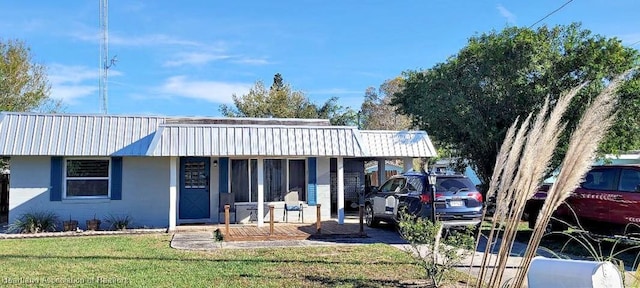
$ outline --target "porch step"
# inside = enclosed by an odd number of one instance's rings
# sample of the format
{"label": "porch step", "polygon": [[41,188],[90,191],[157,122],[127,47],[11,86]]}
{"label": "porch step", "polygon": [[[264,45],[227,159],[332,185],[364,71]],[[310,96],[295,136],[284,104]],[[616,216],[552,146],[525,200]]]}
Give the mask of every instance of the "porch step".
{"label": "porch step", "polygon": [[[226,227],[224,223],[220,224],[214,223],[204,223],[202,224],[184,224],[176,226],[175,232],[212,232],[218,229],[222,230]],[[232,224],[228,225],[233,228],[233,227],[237,227],[256,226],[255,224],[251,225],[252,224]]]}
{"label": "porch step", "polygon": [[193,225],[195,224],[190,224],[188,225],[180,225],[176,226],[175,232],[212,232],[220,227],[218,224],[201,224]]}

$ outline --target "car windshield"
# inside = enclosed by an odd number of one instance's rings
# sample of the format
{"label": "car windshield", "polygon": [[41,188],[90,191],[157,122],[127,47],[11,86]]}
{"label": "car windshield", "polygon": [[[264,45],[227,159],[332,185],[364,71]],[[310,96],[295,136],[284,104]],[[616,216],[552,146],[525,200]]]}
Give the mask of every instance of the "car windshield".
{"label": "car windshield", "polygon": [[476,191],[476,189],[472,182],[467,178],[461,178],[463,177],[455,178],[450,178],[438,178],[436,182],[436,192],[447,192],[470,191]]}

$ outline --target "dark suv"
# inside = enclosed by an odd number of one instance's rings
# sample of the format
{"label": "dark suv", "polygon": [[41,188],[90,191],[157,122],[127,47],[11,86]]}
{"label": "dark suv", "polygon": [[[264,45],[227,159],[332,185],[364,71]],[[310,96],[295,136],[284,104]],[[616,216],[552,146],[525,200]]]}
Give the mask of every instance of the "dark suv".
{"label": "dark suv", "polygon": [[428,185],[428,174],[416,172],[409,172],[402,175],[393,176],[378,188],[374,187],[372,192],[365,197],[365,218],[368,226],[375,226],[381,221],[396,223],[398,219],[398,212],[404,210],[410,214],[426,218],[431,218],[431,201],[435,200],[437,220],[442,221],[445,227],[454,227],[478,225],[481,220],[483,205],[483,198],[471,181],[464,175],[437,174],[435,199],[431,199],[430,185]]}
{"label": "dark suv", "polygon": [[[555,217],[570,223],[575,222],[576,215],[581,225],[588,225],[597,228],[606,228],[610,230],[617,228],[622,228],[633,223],[640,225],[640,165],[606,165],[604,166],[594,166],[585,176],[584,182],[578,187],[558,210],[554,213]],[[529,200],[525,209],[525,214],[528,214],[529,226],[533,227],[540,209],[547,194],[548,187],[542,186],[533,198]],[[556,222],[556,226],[547,228],[554,230],[561,230],[566,227]],[[574,216],[568,206],[575,212]],[[634,232],[639,230],[635,227]]]}

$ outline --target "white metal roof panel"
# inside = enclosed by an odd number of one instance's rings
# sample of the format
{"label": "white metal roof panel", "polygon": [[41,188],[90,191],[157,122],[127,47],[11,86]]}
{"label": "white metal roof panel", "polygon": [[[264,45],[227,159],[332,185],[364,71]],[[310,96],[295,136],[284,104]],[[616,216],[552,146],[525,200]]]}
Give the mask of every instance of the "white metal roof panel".
{"label": "white metal roof panel", "polygon": [[44,114],[3,112],[0,121],[0,155],[49,155],[72,156],[128,156],[145,155],[153,135],[159,124],[163,122],[165,118],[148,116],[117,116],[95,115]]}
{"label": "white metal roof panel", "polygon": [[435,157],[437,153],[427,133],[423,131],[381,131],[366,130],[359,131],[362,142],[368,144],[368,155],[372,157],[385,157],[389,158],[398,157]]}
{"label": "white metal roof panel", "polygon": [[191,124],[187,125],[175,124],[162,124],[147,153],[148,156],[289,156],[323,156],[362,157],[366,156],[366,151],[357,139],[357,131],[354,127],[331,126],[294,126],[248,125],[223,125]]}
{"label": "white metal roof panel", "polygon": [[359,131],[354,127],[324,125],[323,121],[305,121],[298,119],[275,119],[181,118],[145,116],[86,115],[1,112],[0,117],[0,155],[116,156],[274,156],[289,157],[293,156],[358,157],[432,157],[437,154],[425,131]]}

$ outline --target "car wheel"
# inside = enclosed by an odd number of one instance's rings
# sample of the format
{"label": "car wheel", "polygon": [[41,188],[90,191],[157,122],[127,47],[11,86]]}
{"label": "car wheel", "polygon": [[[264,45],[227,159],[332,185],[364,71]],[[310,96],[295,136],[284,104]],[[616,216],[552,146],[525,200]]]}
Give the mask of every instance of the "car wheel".
{"label": "car wheel", "polygon": [[[568,229],[568,226],[560,221],[552,218],[548,222],[545,228],[545,234],[548,234],[553,232],[557,232],[564,231]],[[528,220],[529,226],[530,229],[534,229],[537,219],[539,213],[537,212],[533,214],[532,214]]]}
{"label": "car wheel", "polygon": [[545,228],[545,232],[547,233],[564,231],[568,229],[568,226],[558,220],[552,218],[550,220]]}
{"label": "car wheel", "polygon": [[379,224],[379,220],[377,220],[374,216],[374,212],[372,206],[368,204],[368,205],[365,206],[365,220],[368,227],[374,227],[378,225]]}

